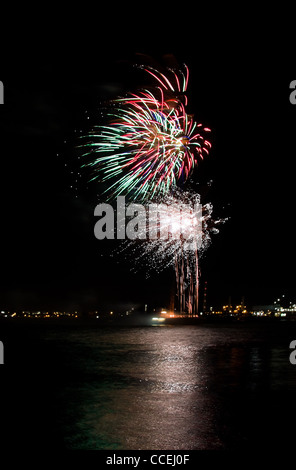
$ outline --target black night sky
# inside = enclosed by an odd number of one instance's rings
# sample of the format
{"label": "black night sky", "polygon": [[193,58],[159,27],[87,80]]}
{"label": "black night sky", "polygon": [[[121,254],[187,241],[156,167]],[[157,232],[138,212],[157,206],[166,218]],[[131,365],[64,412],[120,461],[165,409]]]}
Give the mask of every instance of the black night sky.
{"label": "black night sky", "polygon": [[96,308],[117,303],[139,305],[164,305],[168,300],[174,276],[170,269],[145,280],[145,269],[135,274],[131,272],[131,264],[108,256],[113,244],[96,240],[93,233],[95,218],[93,214],[99,189],[90,183],[86,189],[83,176],[77,188],[73,188],[77,133],[88,126],[87,116],[93,119],[101,100],[128,88],[131,80],[130,66],[137,52],[148,54],[160,61],[165,54],[173,54],[179,63],[186,62],[190,71],[189,92],[190,108],[196,119],[211,128],[212,151],[195,172],[192,180],[200,182],[196,189],[206,190],[205,199],[213,203],[215,215],[230,218],[221,228],[220,234],[213,236],[213,242],[201,262],[201,290],[207,280],[209,303],[218,306],[232,298],[233,302],[240,302],[243,295],[247,305],[270,303],[283,293],[295,302],[294,204],[295,200],[295,139],[296,107],[289,102],[289,83],[296,78],[292,65],[284,59],[281,51],[262,41],[258,47],[246,40],[233,47],[226,42],[203,43],[202,48],[194,43],[188,46],[179,43],[143,44],[135,42],[121,44],[115,39],[107,45],[100,37],[87,47],[76,38],[75,44],[65,41],[57,45],[47,44],[37,49],[19,43],[1,60],[0,79],[4,82],[5,102],[0,106],[1,126],[1,166],[0,179],[1,201],[1,261],[0,308]]}

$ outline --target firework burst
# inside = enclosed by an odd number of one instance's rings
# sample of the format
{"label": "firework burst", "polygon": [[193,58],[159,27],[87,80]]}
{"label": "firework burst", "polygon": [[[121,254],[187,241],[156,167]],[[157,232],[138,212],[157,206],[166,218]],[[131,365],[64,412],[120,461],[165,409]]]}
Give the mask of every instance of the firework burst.
{"label": "firework burst", "polygon": [[[228,219],[213,218],[213,207],[211,203],[201,205],[200,200],[200,196],[198,193],[176,189],[172,194],[168,194],[159,199],[155,209],[153,204],[147,207],[146,211],[149,216],[149,221],[147,225],[144,229],[145,233],[138,232],[138,237],[134,240],[126,240],[121,249],[129,249],[133,250],[133,260],[141,265],[144,258],[146,259],[147,274],[153,271],[159,272],[169,267],[175,266],[176,257],[184,257],[189,264],[195,259],[195,252],[198,251],[200,257],[203,255],[211,244],[212,235],[219,233],[218,226]],[[153,206],[153,212],[149,209]]]}
{"label": "firework burst", "polygon": [[209,153],[211,145],[205,136],[211,130],[194,120],[192,115],[187,114],[185,107],[187,103],[186,91],[188,82],[188,70],[186,66],[186,73],[169,70],[168,76],[148,66],[145,70],[152,77],[155,83],[151,90],[146,89],[135,94],[131,93],[124,97],[111,101],[106,116],[106,124],[94,128],[88,135],[88,142],[83,146],[87,150],[84,155],[90,157],[90,161],[84,165],[90,167],[94,173],[91,180],[99,180],[108,184],[107,192],[110,198],[122,194],[129,195],[138,200],[151,199],[160,195],[166,194],[179,183],[185,182],[198,162],[199,158],[203,159],[204,155]]}
{"label": "firework burst", "polygon": [[212,235],[219,233],[218,226],[228,219],[213,218],[213,207],[211,203],[200,205],[200,195],[189,191],[183,191],[177,188],[171,192],[161,197],[156,204],[148,205],[146,211],[149,216],[149,221],[147,225],[139,227],[137,239],[131,240],[125,240],[118,251],[127,253],[128,258],[133,260],[133,270],[137,271],[138,267],[145,265],[147,278],[153,271],[159,272],[169,267],[175,269],[178,303],[178,309],[183,313],[193,314],[197,312],[198,300],[199,270],[199,260],[211,244]]}
{"label": "firework burst", "polygon": [[[110,101],[102,111],[102,124],[96,126],[84,137],[83,150],[84,166],[92,171],[91,179],[102,183],[106,188],[104,194],[109,201],[123,195],[130,200],[140,202],[147,206],[154,204],[165,206],[166,212],[160,225],[157,214],[149,218],[148,238],[145,222],[138,230],[137,237],[124,241],[117,252],[127,251],[128,257],[133,259],[135,266],[145,264],[147,277],[153,270],[160,271],[167,267],[173,267],[176,274],[176,282],[179,312],[194,315],[198,311],[199,259],[211,243],[211,234],[219,232],[217,225],[227,220],[215,220],[212,215],[213,208],[210,203],[201,206],[200,195],[181,189],[201,159],[210,152],[211,144],[207,137],[210,130],[197,121],[187,111],[187,91],[189,75],[188,68],[178,69],[167,68],[164,72],[150,66],[139,66],[149,77],[151,84],[145,88]],[[162,229],[168,236],[150,236]],[[194,206],[200,206],[200,212],[196,213]],[[119,231],[125,233],[125,226]]]}

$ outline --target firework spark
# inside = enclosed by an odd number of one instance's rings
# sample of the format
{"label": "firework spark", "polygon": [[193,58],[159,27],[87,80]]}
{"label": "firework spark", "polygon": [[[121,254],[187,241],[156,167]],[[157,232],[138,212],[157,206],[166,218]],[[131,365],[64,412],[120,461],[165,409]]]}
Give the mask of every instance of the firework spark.
{"label": "firework spark", "polygon": [[[189,265],[195,257],[194,253],[198,251],[200,256],[205,253],[211,243],[212,235],[219,233],[218,225],[225,222],[228,219],[214,219],[212,214],[213,212],[213,207],[211,203],[207,203],[201,206],[199,194],[187,191],[182,191],[178,189],[171,194],[163,196],[159,201],[157,211],[150,211],[148,206],[147,213],[149,213],[149,227],[145,226],[145,235],[139,232],[137,240],[127,240],[123,245],[124,249],[127,248],[134,250],[133,260],[140,262],[145,258],[148,273],[155,271],[159,272],[170,266],[174,266],[176,257],[181,256],[185,257]],[[155,233],[155,227],[158,231],[158,236],[150,236]],[[201,208],[196,211],[196,207]]]}
{"label": "firework spark", "polygon": [[[152,203],[165,206],[166,212],[160,225],[157,212],[154,218],[149,217],[148,239],[146,225],[138,227],[138,236],[121,244],[120,251],[128,250],[129,258],[132,250],[132,258],[136,265],[145,265],[148,277],[152,270],[160,271],[167,267],[174,267],[176,275],[177,294],[179,301],[179,311],[191,314],[198,312],[199,259],[211,243],[211,234],[219,232],[217,225],[225,220],[215,220],[212,215],[213,208],[210,203],[203,205],[197,215],[193,207],[200,206],[200,194],[187,192],[180,189],[190,176],[200,160],[209,153],[211,146],[207,136],[210,129],[199,123],[187,111],[187,91],[189,75],[188,68],[180,69],[168,69],[164,72],[150,66],[140,66],[149,76],[152,81],[151,86],[110,101],[105,108],[103,115],[103,124],[96,126],[83,138],[88,140],[80,146],[85,149],[83,156],[85,160],[83,166],[92,169],[92,179],[106,184],[105,194],[108,200],[121,196],[125,196],[134,201],[143,202],[146,206]],[[162,229],[168,236],[154,236]]]}
{"label": "firework spark", "polygon": [[165,194],[179,182],[185,182],[198,162],[199,158],[203,159],[205,154],[209,153],[211,145],[205,136],[211,130],[194,120],[192,115],[187,114],[185,107],[187,103],[186,91],[188,82],[188,70],[186,66],[186,73],[169,70],[171,78],[148,66],[145,70],[152,76],[155,83],[151,90],[146,89],[137,93],[129,93],[126,97],[117,99],[112,101],[106,114],[106,124],[96,127],[88,135],[88,142],[84,145],[87,151],[83,156],[88,156],[92,159],[84,165],[90,167],[94,172],[93,180],[99,180],[109,184],[106,192],[113,197],[121,194],[130,195],[135,199],[141,200],[150,199]]}
{"label": "firework spark", "polygon": [[179,301],[179,310],[191,314],[197,312],[198,298],[199,268],[199,260],[210,246],[213,234],[219,233],[218,226],[228,219],[214,219],[213,214],[213,207],[211,203],[200,205],[200,194],[176,189],[171,193],[166,195],[159,199],[156,210],[149,210],[154,204],[145,210],[149,215],[149,224],[139,227],[138,237],[134,240],[127,240],[123,242],[119,251],[125,251],[134,264],[133,269],[137,270],[139,266],[145,265],[147,278],[153,271],[159,272],[172,266],[175,271],[176,279],[177,294]]}

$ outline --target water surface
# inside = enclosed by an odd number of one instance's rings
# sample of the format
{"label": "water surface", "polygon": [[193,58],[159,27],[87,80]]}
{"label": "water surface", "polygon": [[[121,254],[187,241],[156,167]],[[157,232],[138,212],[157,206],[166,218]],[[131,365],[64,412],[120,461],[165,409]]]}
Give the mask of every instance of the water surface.
{"label": "water surface", "polygon": [[98,328],[92,325],[42,326],[7,332],[5,353],[7,357],[5,398],[13,423],[10,419],[10,432],[22,439],[36,441],[68,449],[207,450],[240,449],[266,445],[289,446],[292,438],[291,427],[296,417],[294,399],[296,388],[296,367],[289,363],[289,344],[296,334],[295,324],[231,324],[222,325]]}

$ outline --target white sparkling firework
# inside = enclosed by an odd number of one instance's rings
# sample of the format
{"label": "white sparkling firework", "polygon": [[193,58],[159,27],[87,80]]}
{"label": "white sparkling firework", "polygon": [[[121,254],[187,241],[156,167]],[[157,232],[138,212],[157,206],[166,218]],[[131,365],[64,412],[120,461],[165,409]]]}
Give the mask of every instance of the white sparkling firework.
{"label": "white sparkling firework", "polygon": [[[194,268],[197,251],[200,258],[211,243],[211,236],[219,232],[218,225],[224,222],[227,219],[213,219],[212,215],[213,211],[212,203],[200,204],[200,194],[176,189],[170,194],[166,195],[159,199],[157,204],[159,208],[164,208],[162,212],[154,213],[154,219],[148,203],[146,212],[149,214],[149,220],[145,229],[145,234],[143,234],[143,229],[138,231],[138,237],[134,240],[125,240],[117,251],[126,252],[128,258],[133,260],[132,270],[137,271],[139,267],[146,266],[147,277],[149,277],[152,271],[160,272],[168,267],[175,267],[176,259],[181,257]],[[151,230],[154,234],[158,229],[158,237],[151,238]],[[167,234],[167,236],[162,236],[162,233]]]}
{"label": "white sparkling firework", "polygon": [[138,237],[133,240],[126,240],[122,247],[122,251],[127,250],[128,257],[133,260],[132,270],[137,272],[138,266],[146,268],[146,277],[149,277],[152,271],[159,272],[169,267],[174,267],[176,278],[176,295],[178,299],[177,310],[182,314],[197,315],[198,309],[199,274],[199,260],[211,243],[211,236],[219,232],[218,225],[224,222],[228,219],[213,219],[213,207],[211,203],[200,205],[200,194],[194,193],[178,189],[158,200],[158,207],[164,208],[163,212],[155,211],[152,217],[149,208],[145,210],[149,215],[147,225],[138,229]]}

